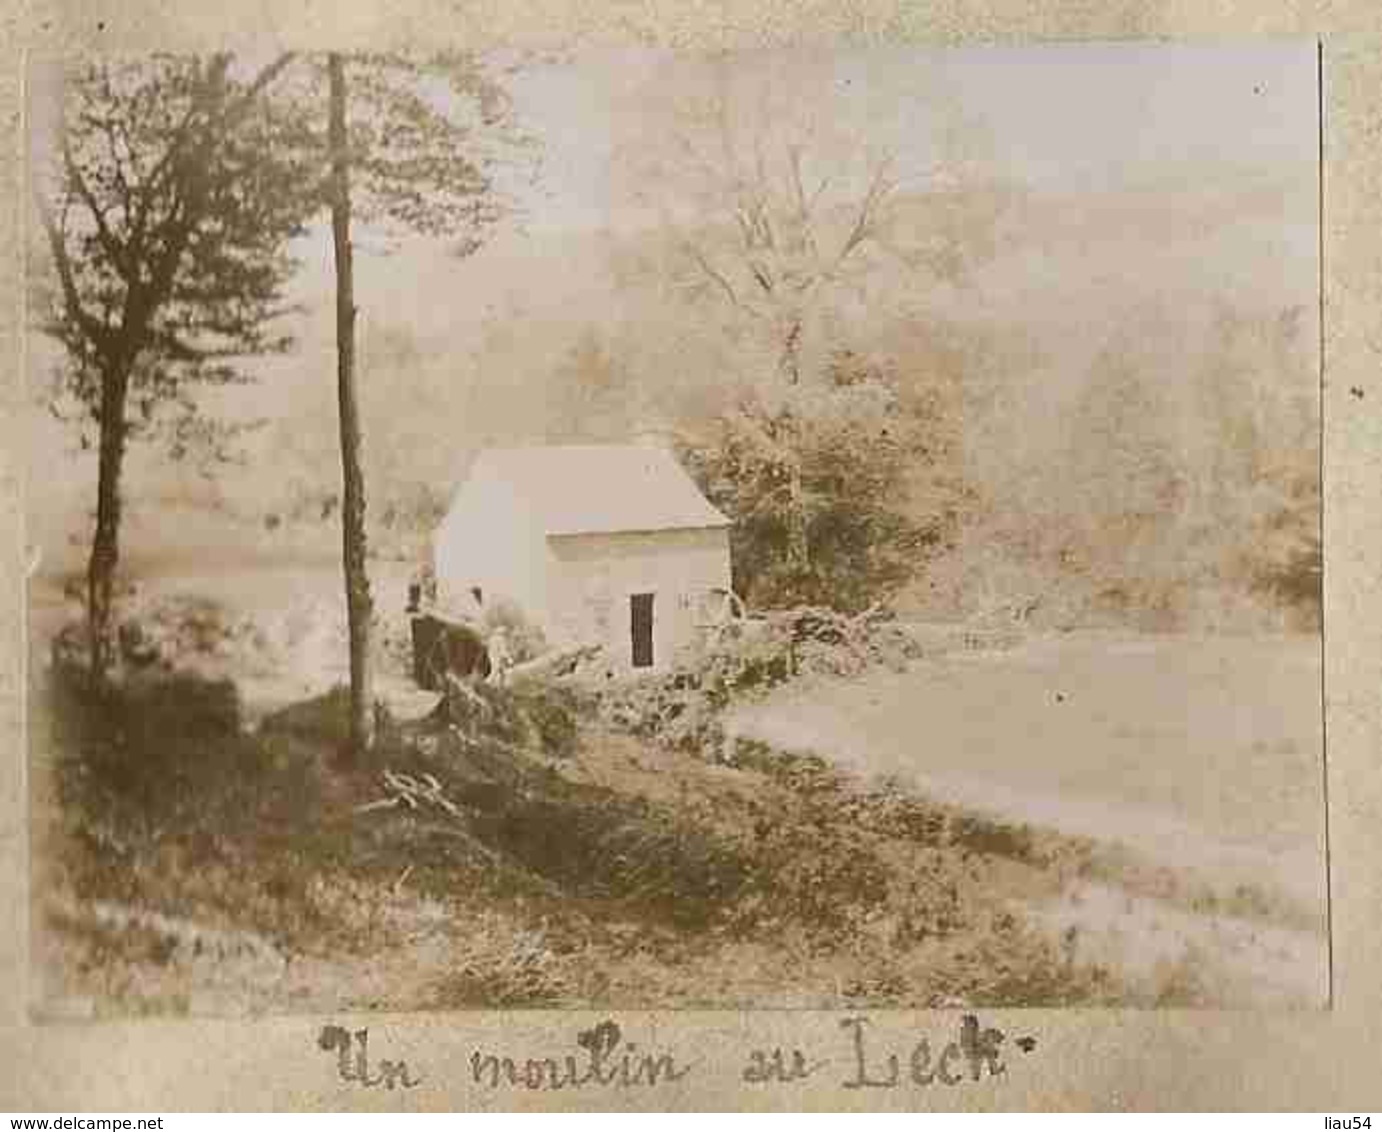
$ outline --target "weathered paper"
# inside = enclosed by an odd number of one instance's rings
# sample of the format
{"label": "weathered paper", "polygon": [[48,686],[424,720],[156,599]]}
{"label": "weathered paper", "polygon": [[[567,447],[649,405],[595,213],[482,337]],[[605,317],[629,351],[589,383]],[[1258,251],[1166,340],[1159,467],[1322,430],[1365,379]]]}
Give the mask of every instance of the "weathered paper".
{"label": "weathered paper", "polygon": [[[1378,440],[1372,356],[1375,336],[1378,170],[1373,138],[1381,76],[1364,4],[1335,11],[1324,27],[1293,6],[1261,3],[1217,9],[1150,5],[1094,16],[1068,5],[943,9],[769,10],[765,8],[594,10],[578,16],[537,7],[461,13],[426,5],[356,6],[289,15],[255,26],[226,9],[95,4],[14,14],[15,42],[46,56],[74,48],[133,52],[171,48],[391,45],[434,42],[439,27],[464,46],[649,44],[682,48],[1044,40],[1320,35],[1323,84],[1322,260],[1325,686],[1330,902],[1330,1004],[1323,1010],[978,1010],[967,1037],[961,1012],[853,1011],[467,1012],[35,1023],[30,1017],[28,885],[31,872],[22,682],[26,510],[24,437],[5,437],[0,498],[11,531],[3,561],[7,601],[0,702],[12,753],[2,777],[8,906],[21,910],[3,932],[6,1107],[47,1111],[311,1108],[898,1108],[1365,1109],[1375,1105],[1376,984],[1371,937],[1377,915],[1376,832],[1382,800],[1373,754],[1379,747],[1374,663],[1382,638],[1369,605],[1377,531]],[[6,274],[7,403],[23,398],[23,208],[5,212]],[[636,1069],[588,1073],[589,1035],[610,1022],[643,1053],[668,1054],[655,1085]],[[580,1056],[582,1082],[560,1090],[490,1082],[485,1057],[526,1062]],[[7,62],[4,101],[12,138],[20,145],[23,63],[17,50]],[[983,1033],[993,1027],[1004,1035],[1001,1075],[982,1056]],[[18,201],[26,194],[19,162],[10,162],[6,186]],[[952,1041],[960,1051],[949,1059],[950,1085],[936,1066]],[[799,1081],[758,1081],[779,1067]],[[395,1064],[395,1089],[383,1084],[384,1062]],[[895,1086],[888,1056],[899,1059]]]}

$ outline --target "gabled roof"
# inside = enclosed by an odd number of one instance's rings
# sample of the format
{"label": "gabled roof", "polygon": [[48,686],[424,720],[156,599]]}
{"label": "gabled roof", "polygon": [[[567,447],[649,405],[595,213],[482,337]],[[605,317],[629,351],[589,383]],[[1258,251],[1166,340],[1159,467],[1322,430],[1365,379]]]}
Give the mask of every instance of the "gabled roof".
{"label": "gabled roof", "polygon": [[648,445],[575,445],[481,450],[472,465],[468,481],[505,483],[520,498],[547,536],[724,527],[731,521],[711,504],[668,450]]}

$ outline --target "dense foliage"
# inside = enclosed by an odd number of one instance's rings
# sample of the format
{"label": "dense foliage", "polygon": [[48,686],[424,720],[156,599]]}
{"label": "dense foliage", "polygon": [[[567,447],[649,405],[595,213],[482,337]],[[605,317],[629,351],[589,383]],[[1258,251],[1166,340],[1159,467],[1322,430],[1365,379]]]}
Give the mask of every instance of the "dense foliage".
{"label": "dense foliage", "polygon": [[229,56],[159,57],[135,63],[92,63],[66,75],[64,112],[54,149],[39,166],[39,200],[56,282],[43,323],[66,347],[70,363],[61,373],[63,389],[99,420],[108,385],[127,380],[130,414],[123,422],[133,432],[153,422],[161,402],[191,406],[183,387],[191,381],[229,381],[238,376],[237,358],[285,348],[290,340],[276,330],[273,316],[284,313],[282,291],[295,264],[285,251],[287,239],[301,232],[304,211],[313,205],[320,181],[307,166],[305,124],[264,97],[288,61],[284,58],[253,75],[241,74]]}
{"label": "dense foliage", "polygon": [[[787,388],[775,403],[752,390],[715,421],[703,440],[688,444],[685,458],[711,499],[735,520],[731,541],[735,589],[749,604],[767,607],[807,602],[855,610],[886,598],[910,582],[924,567],[925,555],[943,540],[943,519],[921,515],[909,490],[914,469],[932,458],[925,442],[937,423],[917,416],[904,398],[895,374],[847,354],[834,357],[823,382]],[[788,551],[791,506],[790,467],[799,466],[807,552],[804,561],[795,561]]]}
{"label": "dense foliage", "polygon": [[967,473],[978,494],[967,516],[970,534],[964,566],[976,607],[1009,599],[1031,606],[1039,623],[1130,625],[1149,630],[1303,630],[1318,627],[1321,601],[1318,389],[1309,381],[1311,344],[1299,309],[1257,310],[1226,306],[1190,314],[1143,308],[1107,338],[1059,399],[1052,397],[1047,373],[1005,374],[972,383],[966,401]]}

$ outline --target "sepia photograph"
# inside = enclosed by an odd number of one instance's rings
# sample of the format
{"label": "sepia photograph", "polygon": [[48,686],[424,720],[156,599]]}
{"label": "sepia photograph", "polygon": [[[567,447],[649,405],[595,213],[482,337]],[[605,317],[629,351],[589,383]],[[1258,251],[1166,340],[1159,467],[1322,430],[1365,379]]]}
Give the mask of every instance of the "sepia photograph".
{"label": "sepia photograph", "polygon": [[27,605],[32,1015],[36,1020],[470,1009],[1325,1008],[1331,1001],[1322,655],[1320,88],[1315,42],[676,52],[657,49],[93,56],[35,63],[28,74]]}

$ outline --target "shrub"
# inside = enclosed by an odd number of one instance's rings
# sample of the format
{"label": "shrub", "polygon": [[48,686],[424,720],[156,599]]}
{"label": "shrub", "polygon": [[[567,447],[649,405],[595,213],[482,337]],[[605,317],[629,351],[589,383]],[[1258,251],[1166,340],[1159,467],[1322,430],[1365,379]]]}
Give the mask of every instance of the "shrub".
{"label": "shrub", "polygon": [[487,742],[542,753],[552,757],[566,757],[574,753],[579,741],[578,719],[585,709],[580,694],[573,688],[536,681],[526,681],[510,686],[453,679],[437,711],[437,718],[455,728],[473,742]]}
{"label": "shrub", "polygon": [[85,820],[109,821],[135,831],[163,830],[174,835],[240,827],[251,821],[270,756],[261,745],[240,731],[240,699],[231,681],[206,679],[195,674],[157,669],[120,683],[92,689],[81,674],[56,671],[52,688],[55,737],[60,755],[58,779],[64,802]]}
{"label": "shrub", "polygon": [[532,737],[543,752],[553,757],[564,758],[574,754],[579,744],[579,732],[578,719],[582,709],[578,694],[572,689],[543,683],[533,682],[506,691],[518,711],[528,722]]}
{"label": "shrub", "polygon": [[718,749],[722,734],[719,716],[733,701],[767,691],[799,675],[854,676],[874,666],[898,667],[923,653],[920,644],[903,628],[881,613],[850,616],[822,607],[800,607],[746,622],[731,622],[711,645],[670,672],[602,686],[597,695],[600,713],[607,723],[630,733],[689,750]]}
{"label": "shrub", "polygon": [[331,749],[343,748],[350,740],[350,694],[348,688],[339,685],[324,695],[295,703],[266,717],[260,727],[266,733],[285,735],[306,741],[322,744]]}
{"label": "shrub", "polygon": [[1283,557],[1282,561],[1259,564],[1254,577],[1254,588],[1259,592],[1270,596],[1280,607],[1288,612],[1295,627],[1308,630],[1318,630],[1322,621],[1322,590],[1323,568],[1318,539],[1313,539],[1306,545],[1297,547]]}
{"label": "shrub", "polygon": [[[735,590],[759,608],[827,602],[853,611],[895,594],[925,570],[926,562],[954,538],[954,515],[919,516],[910,494],[919,469],[934,470],[943,459],[942,422],[911,404],[897,374],[887,367],[844,352],[835,355],[820,378],[771,394],[750,391],[718,419],[712,434],[685,444],[682,453],[691,472],[711,500],[735,521],[731,532]],[[789,543],[794,517],[805,529],[806,561],[794,563]],[[794,468],[800,491],[791,490]]]}
{"label": "shrub", "polygon": [[482,626],[486,636],[492,636],[497,630],[504,629],[512,662],[522,663],[542,655],[548,649],[545,636],[541,628],[527,616],[517,604],[507,599],[502,598],[486,603],[482,618]]}

